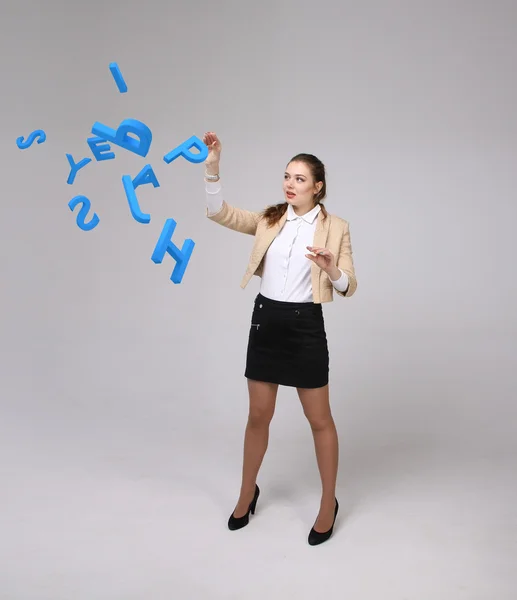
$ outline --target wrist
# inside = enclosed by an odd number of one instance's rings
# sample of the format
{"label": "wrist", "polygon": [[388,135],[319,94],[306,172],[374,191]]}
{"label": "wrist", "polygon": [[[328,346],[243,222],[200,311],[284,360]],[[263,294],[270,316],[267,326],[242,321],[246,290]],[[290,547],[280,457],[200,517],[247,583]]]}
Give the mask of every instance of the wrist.
{"label": "wrist", "polygon": [[219,163],[205,163],[205,169],[207,174],[210,175],[218,175],[219,173]]}
{"label": "wrist", "polygon": [[205,172],[204,177],[205,182],[213,183],[217,183],[220,179],[220,177],[218,173],[214,175],[210,175],[209,173]]}
{"label": "wrist", "polygon": [[327,273],[329,277],[332,281],[336,281],[339,280],[342,275],[340,269],[336,266],[328,270]]}

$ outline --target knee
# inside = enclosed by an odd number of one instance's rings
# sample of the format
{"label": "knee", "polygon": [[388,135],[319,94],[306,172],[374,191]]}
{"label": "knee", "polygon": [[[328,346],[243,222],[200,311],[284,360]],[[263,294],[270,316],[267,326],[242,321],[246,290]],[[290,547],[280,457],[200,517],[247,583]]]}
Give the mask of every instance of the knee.
{"label": "knee", "polygon": [[248,423],[250,427],[259,429],[268,427],[274,414],[270,410],[257,408],[253,408],[249,413],[248,419]]}
{"label": "knee", "polygon": [[327,430],[334,427],[334,423],[333,419],[331,415],[323,416],[312,416],[305,414],[312,430],[317,432],[318,431],[322,431]]}

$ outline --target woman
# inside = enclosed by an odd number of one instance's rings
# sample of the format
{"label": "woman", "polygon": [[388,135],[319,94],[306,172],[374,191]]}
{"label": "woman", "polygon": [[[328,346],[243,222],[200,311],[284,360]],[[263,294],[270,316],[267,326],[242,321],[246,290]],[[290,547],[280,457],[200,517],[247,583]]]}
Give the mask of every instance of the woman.
{"label": "woman", "polygon": [[357,288],[348,224],[345,220],[327,213],[322,202],[326,195],[325,166],[311,154],[299,154],[287,164],[283,183],[284,203],[270,206],[260,213],[241,209],[228,205],[223,197],[219,174],[221,144],[215,132],[207,132],[203,139],[209,150],[206,162],[205,180],[208,218],[230,229],[255,236],[255,241],[246,273],[240,285],[243,289],[254,274],[261,277],[260,293],[256,296],[250,327],[245,374],[249,392],[249,414],[245,435],[242,480],[239,500],[227,524],[232,531],[248,525],[250,512],[254,514],[260,490],[255,483],[268,445],[270,423],[273,416],[279,384],[296,387],[305,414],[313,432],[317,461],[322,483],[322,495],[319,514],[308,536],[309,544],[316,545],[330,539],[339,507],[335,494],[338,464],[338,438],[329,403],[328,377],[329,357],[321,303],[332,301],[334,292],[343,297],[350,297]]}

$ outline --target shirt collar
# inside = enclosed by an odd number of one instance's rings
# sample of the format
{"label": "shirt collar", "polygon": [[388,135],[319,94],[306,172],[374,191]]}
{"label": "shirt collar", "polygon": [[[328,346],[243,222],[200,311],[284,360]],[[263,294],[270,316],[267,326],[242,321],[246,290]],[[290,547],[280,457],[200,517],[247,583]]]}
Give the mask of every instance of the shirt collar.
{"label": "shirt collar", "polygon": [[293,220],[300,219],[304,220],[310,224],[312,224],[318,215],[321,210],[321,206],[319,204],[315,206],[312,210],[300,217],[300,216],[295,213],[293,207],[289,203],[287,211],[287,220],[289,221]]}

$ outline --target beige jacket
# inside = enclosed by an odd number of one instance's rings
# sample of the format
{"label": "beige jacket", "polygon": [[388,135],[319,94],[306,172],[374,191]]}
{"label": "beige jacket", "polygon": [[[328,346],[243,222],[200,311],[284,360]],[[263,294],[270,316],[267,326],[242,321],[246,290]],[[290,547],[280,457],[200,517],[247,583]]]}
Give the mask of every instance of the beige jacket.
{"label": "beige jacket", "polygon": [[[329,249],[335,255],[337,267],[345,272],[349,279],[349,285],[346,292],[340,292],[334,288],[327,274],[314,263],[311,263],[311,273],[313,297],[313,303],[322,303],[332,301],[334,291],[339,295],[346,297],[352,296],[356,290],[357,284],[352,256],[352,252],[348,222],[336,216],[329,214],[327,219],[323,219],[323,214],[321,210],[318,214],[313,246]],[[210,215],[206,208],[206,216],[213,221],[230,229],[243,233],[256,236],[246,272],[240,286],[244,289],[253,275],[261,276],[263,269],[263,259],[268,248],[287,220],[287,210],[277,224],[268,229],[266,221],[259,212],[253,212],[231,206],[224,201],[221,209],[216,215]]]}

